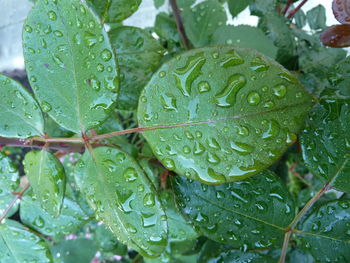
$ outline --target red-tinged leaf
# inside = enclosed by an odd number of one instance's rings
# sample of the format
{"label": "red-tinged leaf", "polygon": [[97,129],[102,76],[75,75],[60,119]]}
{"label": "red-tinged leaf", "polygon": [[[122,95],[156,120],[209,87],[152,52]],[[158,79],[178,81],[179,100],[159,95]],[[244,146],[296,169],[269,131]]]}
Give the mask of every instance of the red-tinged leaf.
{"label": "red-tinged leaf", "polygon": [[323,44],[323,45],[335,48],[341,48],[350,46],[350,25],[334,25],[328,28],[321,34],[320,39]]}
{"label": "red-tinged leaf", "polygon": [[333,12],[334,15],[337,20],[338,21],[342,24],[350,24],[350,0],[333,0],[332,6]]}

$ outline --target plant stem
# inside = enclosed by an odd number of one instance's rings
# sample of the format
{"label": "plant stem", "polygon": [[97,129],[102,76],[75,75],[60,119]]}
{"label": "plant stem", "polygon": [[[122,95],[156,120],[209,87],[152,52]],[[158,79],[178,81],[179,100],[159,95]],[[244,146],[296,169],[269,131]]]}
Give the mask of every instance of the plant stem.
{"label": "plant stem", "polygon": [[29,182],[28,184],[27,182],[19,193],[15,193],[15,197],[14,198],[3,213],[0,217],[0,224],[4,218],[5,220],[5,218],[10,211],[12,207],[16,204],[17,200],[22,198],[23,195],[30,186]]}
{"label": "plant stem", "polygon": [[287,17],[289,19],[291,19],[301,8],[308,0],[303,0],[296,8],[290,11]]}
{"label": "plant stem", "polygon": [[288,0],[288,2],[287,2],[285,7],[282,11],[281,13],[284,15],[286,15],[286,14],[293,2],[293,0]]}
{"label": "plant stem", "polygon": [[177,25],[177,29],[181,39],[181,41],[185,49],[188,50],[190,49],[190,43],[185,31],[182,19],[180,13],[180,11],[177,5],[176,0],[169,0],[171,6],[175,19]]}

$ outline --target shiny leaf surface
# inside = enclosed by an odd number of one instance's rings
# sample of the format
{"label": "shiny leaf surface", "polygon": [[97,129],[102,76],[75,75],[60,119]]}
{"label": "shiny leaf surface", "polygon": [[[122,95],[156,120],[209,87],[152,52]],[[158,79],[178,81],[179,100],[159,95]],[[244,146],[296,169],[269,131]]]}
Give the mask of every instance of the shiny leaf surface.
{"label": "shiny leaf surface", "polygon": [[[0,217],[14,197],[13,192],[16,192],[18,190],[20,181],[19,177],[19,173],[17,169],[14,165],[10,158],[5,155],[4,153],[0,152]],[[17,209],[17,205],[12,208],[7,216],[10,216],[15,213]]]}
{"label": "shiny leaf surface", "polygon": [[32,192],[25,194],[20,204],[20,217],[22,222],[26,225],[37,231],[42,234],[48,236],[54,236],[67,235],[72,233],[78,230],[88,219],[88,218],[82,210],[77,203],[68,198],[64,198],[63,203],[62,209],[60,215],[56,218],[52,216],[41,208],[40,200],[38,200]]}
{"label": "shiny leaf surface", "polygon": [[48,246],[42,239],[33,233],[25,229],[24,226],[15,221],[9,220],[7,219],[4,223],[0,224],[0,259],[1,263],[21,263],[28,262],[45,263],[49,263],[53,262]]}
{"label": "shiny leaf surface", "polygon": [[350,136],[348,132],[350,129],[350,101],[346,99],[323,99],[312,110],[306,123],[306,126],[301,136],[301,143],[303,152],[303,156],[306,164],[313,174],[320,177],[324,183],[328,182],[335,179],[333,184],[335,188],[341,191],[350,192],[350,180],[349,176],[350,168]]}
{"label": "shiny leaf surface", "polygon": [[342,200],[340,201],[336,201],[330,202],[319,207],[304,220],[299,229],[304,232],[297,235],[303,243],[303,246],[314,256],[317,262],[350,262],[350,200]]}
{"label": "shiny leaf surface", "polygon": [[0,136],[15,138],[26,138],[34,136],[39,136],[44,134],[43,130],[44,128],[44,122],[42,114],[38,104],[28,91],[19,83],[5,76],[0,74],[0,93],[2,97],[0,101]]}
{"label": "shiny leaf surface", "polygon": [[109,36],[118,61],[121,76],[120,83],[120,93],[117,102],[118,109],[124,109],[128,110],[136,108],[141,91],[147,83],[154,72],[158,67],[165,51],[156,39],[153,38],[151,34],[140,28],[124,26],[113,29],[109,32]]}
{"label": "shiny leaf surface", "polygon": [[90,152],[87,151],[77,165],[76,177],[78,186],[85,195],[90,205],[95,211],[98,218],[104,221],[120,241],[143,254],[143,255],[153,257],[158,256],[164,251],[167,241],[167,224],[164,209],[152,184],[132,157],[120,150],[107,147],[99,147]]}
{"label": "shiny leaf surface", "polygon": [[176,197],[176,201],[181,210],[188,218],[194,226],[195,230],[213,240],[231,245],[235,248],[240,248],[245,251],[248,249],[257,249],[282,246],[284,230],[293,219],[294,215],[294,203],[288,191],[277,176],[268,170],[258,175],[244,181],[225,184],[218,186],[210,186],[178,176],[173,179],[173,186]]}
{"label": "shiny leaf surface", "polygon": [[55,218],[60,214],[65,190],[66,179],[64,169],[62,165],[58,159],[51,153],[50,153],[45,150],[40,151],[32,151],[26,154],[24,161],[25,172],[27,176],[31,186],[36,196],[41,203],[42,208]]}
{"label": "shiny leaf surface", "polygon": [[118,76],[114,56],[107,35],[95,14],[89,9],[84,1],[72,0],[52,0],[48,1],[39,1],[30,12],[25,23],[23,34],[24,55],[26,64],[26,68],[30,82],[43,111],[48,113],[57,123],[69,130],[76,132],[85,131],[97,126],[107,118],[117,96],[118,86]]}
{"label": "shiny leaf surface", "polygon": [[139,125],[145,128],[143,134],[157,157],[165,167],[187,177],[210,184],[218,184],[231,181],[241,180],[266,168],[278,159],[288,146],[296,140],[298,131],[311,104],[311,98],[300,85],[296,78],[274,61],[255,51],[229,46],[214,46],[189,51],[164,64],[152,78],[141,95],[138,110]]}

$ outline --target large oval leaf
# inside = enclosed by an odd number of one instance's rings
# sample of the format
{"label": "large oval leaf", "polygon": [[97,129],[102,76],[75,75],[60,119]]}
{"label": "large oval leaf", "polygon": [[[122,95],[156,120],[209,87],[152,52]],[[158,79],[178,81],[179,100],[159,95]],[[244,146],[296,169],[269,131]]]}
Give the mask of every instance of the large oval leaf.
{"label": "large oval leaf", "polygon": [[24,161],[24,168],[29,181],[36,196],[41,203],[42,208],[46,210],[50,214],[56,218],[60,213],[61,208],[65,191],[66,179],[64,169],[62,165],[58,159],[52,154],[44,150],[41,151],[32,151],[26,154]]}
{"label": "large oval leaf", "polygon": [[280,65],[261,54],[251,50],[230,46],[215,46],[192,50],[164,64],[147,85],[140,98],[138,112],[139,126],[145,128],[144,135],[156,155],[167,168],[187,177],[210,184],[241,180],[266,168],[278,159],[288,146],[296,140],[296,135],[311,104],[311,98],[295,78]]}
{"label": "large oval leaf", "polygon": [[309,169],[325,183],[329,182],[333,179],[333,184],[336,189],[350,193],[350,179],[349,175],[350,169],[350,135],[348,131],[350,130],[350,100],[344,99],[323,99],[312,110],[306,123],[306,126],[301,136],[301,142],[304,160]]}
{"label": "large oval leaf", "polygon": [[142,170],[131,156],[120,150],[108,147],[101,147],[93,149],[90,153],[87,151],[77,165],[76,177],[78,186],[87,198],[90,205],[95,211],[99,219],[104,221],[117,237],[121,241],[146,256],[158,256],[164,251],[167,241],[167,224],[164,209],[152,184]]}
{"label": "large oval leaf", "polygon": [[298,231],[298,237],[302,241],[302,245],[314,256],[317,262],[350,262],[350,233],[349,229],[350,223],[350,200],[339,200],[327,203],[314,210],[302,223],[299,227],[301,232]]}
{"label": "large oval leaf", "polygon": [[26,262],[47,263],[53,262],[48,246],[41,238],[31,232],[27,231],[24,226],[15,221],[9,220],[7,219],[4,223],[0,224],[0,259],[1,263],[22,263]]}
{"label": "large oval leaf", "polygon": [[41,204],[37,197],[31,192],[28,192],[23,198],[20,204],[20,217],[22,222],[28,226],[44,235],[48,236],[52,236],[67,235],[72,233],[78,230],[89,218],[83,211],[77,203],[68,198],[64,198],[63,203],[62,209],[60,215],[56,218],[52,216],[41,208]]}
{"label": "large oval leaf", "polygon": [[153,38],[151,34],[144,30],[139,28],[126,26],[122,26],[111,30],[109,33],[113,48],[117,57],[121,75],[120,84],[120,94],[118,98],[117,105],[118,109],[124,109],[128,110],[136,108],[140,93],[151,77],[154,72],[158,67],[165,51],[164,49],[157,40]]}
{"label": "large oval leaf", "polygon": [[294,217],[294,213],[295,209],[293,201],[287,189],[279,178],[271,172],[267,170],[258,175],[241,182],[235,182],[218,186],[210,186],[179,176],[173,178],[173,187],[175,192],[177,203],[183,212],[194,226],[195,230],[215,241],[229,244],[236,248],[240,248],[245,251],[248,249],[257,249],[282,246],[285,230]]}
{"label": "large oval leaf", "polygon": [[107,35],[97,17],[86,5],[84,1],[73,0],[51,0],[49,1],[39,1],[31,11],[27,18],[24,28],[23,35],[24,54],[28,76],[32,87],[39,101],[43,111],[47,112],[59,124],[69,130],[76,132],[84,131],[97,126],[108,117],[108,113],[117,97],[118,81],[115,60]]}
{"label": "large oval leaf", "polygon": [[27,138],[33,136],[38,136],[43,135],[44,123],[42,114],[38,104],[27,90],[17,82],[5,76],[0,74],[0,93],[2,97],[0,101],[0,136],[16,138]]}
{"label": "large oval leaf", "polygon": [[[17,169],[12,162],[10,158],[5,155],[4,153],[0,152],[0,217],[14,198],[13,192],[15,192],[18,190],[20,181],[19,174]],[[17,209],[17,205],[15,205],[6,216],[10,216],[15,213]]]}

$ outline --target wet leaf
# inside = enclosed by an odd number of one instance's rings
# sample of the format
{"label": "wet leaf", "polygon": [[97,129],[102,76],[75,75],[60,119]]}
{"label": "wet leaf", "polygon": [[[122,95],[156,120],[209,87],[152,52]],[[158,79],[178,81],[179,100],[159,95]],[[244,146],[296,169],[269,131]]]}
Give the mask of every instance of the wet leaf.
{"label": "wet leaf", "polygon": [[225,10],[221,4],[216,0],[206,0],[196,5],[192,8],[188,8],[183,11],[181,15],[182,15],[184,21],[184,25],[186,33],[189,39],[195,47],[200,47],[209,44],[209,40],[211,36],[218,26],[226,24],[227,17]]}
{"label": "wet leaf", "polygon": [[201,233],[209,238],[218,242],[229,244],[235,248],[239,248],[245,251],[252,249],[261,249],[281,246],[283,241],[284,230],[294,218],[294,203],[287,189],[279,178],[270,171],[266,171],[245,181],[224,184],[219,186],[210,186],[178,176],[173,179],[173,186],[176,197],[176,201],[181,210],[187,217],[197,232]]}
{"label": "wet leaf", "polygon": [[83,1],[73,0],[52,0],[48,1],[39,1],[30,12],[25,23],[23,34],[24,55],[26,63],[26,68],[30,82],[43,111],[48,113],[57,123],[69,130],[79,133],[90,129],[99,125],[108,117],[117,96],[118,86],[118,76],[114,56],[107,35],[95,14],[91,11]]}
{"label": "wet leaf", "polygon": [[334,201],[323,205],[314,210],[303,222],[299,227],[301,233],[297,232],[298,238],[302,241],[302,245],[315,257],[316,262],[349,262],[350,258],[350,200],[342,200],[340,201]]}
{"label": "wet leaf", "polygon": [[120,83],[120,93],[117,102],[118,109],[123,109],[127,110],[136,109],[140,93],[158,67],[165,51],[156,39],[153,38],[151,34],[144,30],[136,27],[124,26],[113,29],[109,32],[109,36],[118,61],[121,76]]}
{"label": "wet leaf", "polygon": [[99,249],[99,251],[106,252],[110,252],[118,255],[123,256],[128,252],[128,247],[123,244],[117,241],[117,240],[114,234],[103,224],[97,226],[95,232],[94,238]]}
{"label": "wet leaf", "polygon": [[164,250],[167,242],[167,220],[164,211],[164,209],[152,184],[132,157],[120,150],[108,147],[99,147],[90,152],[87,151],[77,165],[77,169],[76,174],[78,186],[85,195],[90,205],[95,211],[98,219],[103,220],[121,242],[122,242],[146,256],[151,257],[159,256]]}
{"label": "wet leaf", "polygon": [[348,0],[333,0],[332,4],[332,8],[334,16],[338,22],[339,21],[342,24],[350,24],[350,1]]}
{"label": "wet leaf", "polygon": [[95,243],[93,240],[84,238],[79,238],[77,239],[69,240],[65,240],[57,244],[52,247],[52,254],[54,255],[55,263],[90,263],[93,259],[97,251],[97,248]]}
{"label": "wet leaf", "polygon": [[176,23],[173,18],[172,18],[166,13],[162,12],[158,14],[157,13],[154,30],[157,34],[158,35],[168,41],[178,42],[180,41],[179,36],[177,30]]}
{"label": "wet leaf", "polygon": [[333,184],[335,188],[341,191],[350,192],[350,179],[348,175],[350,171],[350,136],[348,132],[350,128],[350,108],[349,106],[350,100],[346,99],[322,99],[313,109],[310,113],[301,137],[301,142],[304,160],[309,169],[325,183],[335,180]]}
{"label": "wet leaf", "polygon": [[52,216],[55,217],[59,216],[61,209],[64,196],[66,181],[64,169],[62,165],[58,159],[52,154],[45,150],[40,151],[32,151],[26,154],[24,161],[24,169],[34,193],[40,202],[43,209]]}
{"label": "wet leaf", "polygon": [[5,76],[0,74],[0,93],[2,96],[0,103],[0,136],[15,138],[26,138],[34,136],[39,136],[43,135],[44,123],[42,113],[38,104],[28,91],[19,83]]}
{"label": "wet leaf", "polygon": [[22,222],[26,225],[46,236],[56,236],[67,235],[72,233],[78,230],[81,226],[85,224],[89,218],[85,214],[77,203],[70,199],[64,197],[62,209],[60,215],[56,218],[52,216],[41,208],[40,200],[37,199],[31,190],[30,192],[25,194],[20,204],[20,217]]}
{"label": "wet leaf", "polygon": [[230,25],[224,25],[217,28],[213,35],[211,40],[211,44],[231,44],[247,48],[255,49],[260,52],[272,58],[276,58],[277,51],[278,49],[274,46],[273,41],[266,37],[262,30],[258,28],[245,25],[234,26]]}
{"label": "wet leaf", "polygon": [[320,5],[318,5],[310,10],[306,13],[306,17],[309,25],[311,29],[317,30],[320,29],[324,29],[326,26],[326,11],[324,6],[319,4]]}
{"label": "wet leaf", "polygon": [[187,177],[209,184],[217,184],[244,179],[266,168],[276,161],[286,149],[290,145],[296,140],[298,131],[311,104],[311,98],[300,85],[296,78],[274,61],[255,51],[229,46],[215,46],[192,50],[165,63],[153,77],[141,94],[138,111],[139,126],[145,128],[143,134],[157,157],[166,168]]}
{"label": "wet leaf", "polygon": [[30,262],[45,263],[49,263],[53,262],[48,246],[42,239],[33,233],[26,230],[24,226],[15,221],[8,219],[0,225],[0,258],[2,263],[19,263]]}
{"label": "wet leaf", "polygon": [[236,16],[247,7],[256,0],[227,0],[228,4],[229,10],[232,16],[234,17]]}
{"label": "wet leaf", "polygon": [[323,45],[335,48],[341,48],[350,46],[350,25],[334,25],[330,27],[329,27],[323,31],[321,35],[320,34],[320,39]]}
{"label": "wet leaf", "polygon": [[95,8],[97,13],[100,15],[102,22],[107,23],[117,23],[122,21],[132,15],[138,8],[141,3],[142,0],[86,0],[88,1],[92,3],[92,4]]}
{"label": "wet leaf", "polygon": [[[9,157],[7,157],[4,153],[0,152],[0,216],[1,216],[10,203],[14,197],[13,192],[16,192],[18,190],[20,181],[18,171]],[[14,214],[17,210],[17,205],[15,205],[10,211],[7,215],[8,217]]]}

